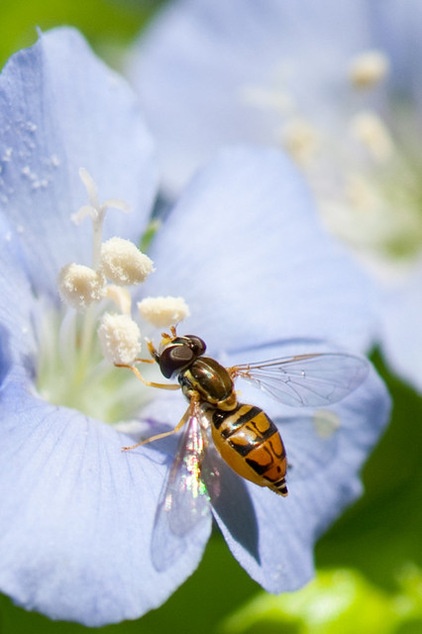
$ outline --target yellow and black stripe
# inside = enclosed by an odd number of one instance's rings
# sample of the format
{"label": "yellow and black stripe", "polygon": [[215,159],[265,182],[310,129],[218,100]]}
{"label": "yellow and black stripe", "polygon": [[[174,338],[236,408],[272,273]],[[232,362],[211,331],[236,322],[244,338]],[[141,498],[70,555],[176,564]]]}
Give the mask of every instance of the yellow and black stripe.
{"label": "yellow and black stripe", "polygon": [[235,471],[244,477],[261,486],[267,486],[284,497],[288,493],[284,475],[285,476],[287,465],[285,448],[280,435],[276,426],[263,410],[255,406],[239,403],[233,411],[214,410],[212,417],[212,423],[213,439],[222,456]]}

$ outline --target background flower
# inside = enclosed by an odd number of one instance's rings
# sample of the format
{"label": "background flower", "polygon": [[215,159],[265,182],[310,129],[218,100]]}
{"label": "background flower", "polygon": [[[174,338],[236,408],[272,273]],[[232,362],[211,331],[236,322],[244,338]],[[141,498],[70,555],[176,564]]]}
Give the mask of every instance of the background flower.
{"label": "background flower", "polygon": [[326,224],[349,245],[375,278],[385,298],[380,315],[380,337],[386,357],[394,369],[421,390],[422,368],[419,354],[420,330],[417,323],[421,307],[420,276],[422,225],[420,219],[420,173],[421,155],[419,145],[422,76],[420,3],[410,0],[358,0],[291,3],[266,0],[258,5],[252,1],[218,2],[185,0],[168,5],[140,40],[134,52],[129,72],[156,137],[168,195],[177,191],[195,167],[223,145],[246,140],[284,147],[301,167],[310,184]]}
{"label": "background flower", "polygon": [[[136,617],[163,602],[197,565],[211,529],[210,516],[169,573],[158,574],[150,560],[151,534],[159,492],[168,466],[168,456],[152,445],[129,455],[119,452],[128,439],[122,432],[79,409],[52,401],[48,384],[40,384],[38,357],[52,341],[59,343],[57,352],[73,352],[60,325],[60,307],[55,280],[61,266],[71,260],[86,261],[90,255],[89,239],[71,225],[70,215],[84,203],[85,194],[76,176],[82,166],[94,176],[102,199],[121,196],[134,208],[131,216],[108,216],[104,238],[115,234],[136,239],[146,229],[157,180],[152,145],[128,86],[92,56],[81,37],[72,30],[60,29],[41,36],[36,46],[13,57],[0,78],[0,128],[1,132],[0,217],[3,244],[4,276],[0,282],[1,369],[0,588],[25,608],[40,610],[52,617],[97,625]],[[157,277],[146,285],[148,291],[182,292],[195,312],[186,325],[207,338],[212,355],[227,353],[227,360],[240,359],[240,347],[254,347],[254,353],[279,349],[281,336],[328,337],[357,351],[371,344],[374,311],[372,289],[342,250],[326,236],[315,218],[306,188],[290,162],[276,151],[240,148],[222,154],[192,183],[155,238],[150,252],[157,267]],[[232,550],[245,568],[266,587],[279,589],[304,582],[311,572],[311,545],[321,531],[360,490],[357,472],[386,421],[390,400],[374,371],[365,384],[337,408],[342,423],[338,444],[324,481],[322,473],[307,485],[296,484],[297,498],[269,524],[275,497],[246,485],[262,541],[259,546],[262,558],[251,562],[250,553],[235,531],[233,511],[223,503],[218,510],[219,521]],[[156,393],[147,398],[155,399],[134,419],[174,424],[183,405]],[[299,571],[291,564],[280,570],[290,555],[278,548],[274,558],[270,551],[285,515],[295,520],[282,529],[304,561]],[[114,383],[105,383],[95,401],[120,393]],[[319,503],[312,492],[316,486],[321,493]],[[263,283],[255,289],[257,271]],[[274,417],[285,413],[277,407]]]}

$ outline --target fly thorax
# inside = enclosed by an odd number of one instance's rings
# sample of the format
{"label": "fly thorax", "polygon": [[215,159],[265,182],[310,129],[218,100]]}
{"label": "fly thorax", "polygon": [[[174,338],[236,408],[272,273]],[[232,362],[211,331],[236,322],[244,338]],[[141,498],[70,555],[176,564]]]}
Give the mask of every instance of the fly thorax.
{"label": "fly thorax", "polygon": [[191,366],[179,374],[179,380],[184,394],[189,400],[195,393],[203,401],[215,407],[226,409],[232,409],[236,403],[236,397],[233,382],[229,374],[226,369],[213,359],[206,357],[201,357],[194,361]]}

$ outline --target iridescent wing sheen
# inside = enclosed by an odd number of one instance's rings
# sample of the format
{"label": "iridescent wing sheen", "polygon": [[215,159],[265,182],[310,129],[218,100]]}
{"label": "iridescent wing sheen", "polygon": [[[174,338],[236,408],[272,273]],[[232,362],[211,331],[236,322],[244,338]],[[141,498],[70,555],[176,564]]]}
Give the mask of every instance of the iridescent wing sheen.
{"label": "iridescent wing sheen", "polygon": [[201,467],[207,442],[206,435],[197,416],[191,415],[180,440],[175,458],[170,468],[159,499],[153,529],[151,545],[151,552],[153,564],[157,571],[163,571],[170,567],[183,553],[186,549],[191,535],[201,522],[210,522],[210,512],[209,497],[204,483],[201,476]]}
{"label": "iridescent wing sheen", "polygon": [[317,353],[313,354],[305,354],[234,366],[228,370],[233,378],[240,377],[250,382],[279,401],[290,406],[309,406],[313,407],[326,406],[341,400],[360,385],[368,375],[369,365],[365,358],[343,353]]}

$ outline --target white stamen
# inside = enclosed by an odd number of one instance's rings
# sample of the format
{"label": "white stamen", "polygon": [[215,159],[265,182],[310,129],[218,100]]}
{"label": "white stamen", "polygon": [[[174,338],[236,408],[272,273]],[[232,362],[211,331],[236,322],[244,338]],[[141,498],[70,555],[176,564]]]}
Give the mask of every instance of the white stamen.
{"label": "white stamen", "polygon": [[71,306],[79,310],[85,310],[91,303],[100,301],[104,297],[105,291],[105,280],[104,276],[87,266],[73,263],[65,266],[60,272],[58,284],[60,294],[62,299]]}
{"label": "white stamen", "polygon": [[286,124],[282,131],[282,141],[285,148],[297,163],[301,165],[307,164],[314,156],[318,148],[319,142],[319,135],[317,129],[309,122],[302,118],[291,118]]}
{"label": "white stamen", "polygon": [[353,209],[360,212],[364,212],[367,216],[375,210],[382,207],[382,200],[379,195],[377,188],[373,186],[372,182],[362,174],[354,173],[349,173],[346,178],[344,192],[346,200]]}
{"label": "white stamen", "polygon": [[359,89],[371,88],[377,84],[385,78],[389,70],[389,61],[386,55],[380,51],[374,50],[368,50],[357,56],[352,61],[349,68],[349,76],[352,84]]}
{"label": "white stamen", "polygon": [[98,335],[103,353],[107,360],[115,364],[131,364],[139,355],[141,348],[140,338],[141,334],[138,325],[133,321],[129,315],[125,315],[105,313],[102,318],[98,331]]}
{"label": "white stamen", "polygon": [[264,87],[256,86],[245,86],[240,92],[240,97],[243,103],[256,107],[274,110],[283,114],[291,111],[294,106],[294,100],[292,95],[279,89],[277,90],[268,89]]}
{"label": "white stamen", "polygon": [[122,199],[112,198],[113,199],[108,199],[104,202],[102,206],[107,209],[110,208],[115,209],[121,211],[125,213],[129,213],[131,210],[131,206],[123,200]]}
{"label": "white stamen", "polygon": [[146,255],[141,252],[131,241],[116,237],[113,237],[101,245],[100,266],[106,277],[116,284],[124,286],[142,283],[154,269],[152,260]]}
{"label": "white stamen", "polygon": [[132,300],[130,292],[125,288],[115,285],[107,285],[107,297],[112,300],[121,313],[125,314],[130,315],[131,311]]}
{"label": "white stamen", "polygon": [[362,111],[353,117],[351,121],[351,131],[354,136],[369,152],[372,158],[380,162],[386,161],[392,156],[394,149],[394,144],[390,134],[387,128],[380,118],[376,113],[369,111]]}
{"label": "white stamen", "polygon": [[147,297],[137,304],[141,317],[156,327],[168,327],[176,324],[188,317],[190,313],[189,308],[185,301],[182,297],[174,297],[168,296],[166,297]]}

